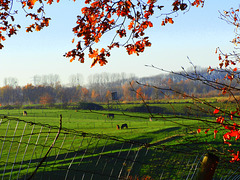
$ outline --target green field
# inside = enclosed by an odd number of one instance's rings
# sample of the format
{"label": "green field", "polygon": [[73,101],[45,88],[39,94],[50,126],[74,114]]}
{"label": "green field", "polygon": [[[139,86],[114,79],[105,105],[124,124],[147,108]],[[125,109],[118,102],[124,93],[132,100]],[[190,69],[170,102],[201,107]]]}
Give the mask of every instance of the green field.
{"label": "green field", "polygon": [[[59,124],[60,114],[62,114],[62,130],[48,157],[48,161],[44,162],[45,166],[40,168],[38,171],[43,177],[47,174],[51,178],[51,173],[55,172],[59,175],[66,175],[66,170],[71,163],[71,169],[74,167],[88,168],[80,171],[87,171],[90,168],[105,174],[111,174],[111,176],[116,177],[118,173],[123,171],[123,169],[127,172],[131,169],[131,174],[135,175],[144,176],[148,175],[157,178],[161,172],[154,169],[161,165],[158,156],[163,153],[168,153],[168,159],[161,159],[166,161],[175,156],[177,152],[181,152],[180,157],[183,158],[185,154],[193,155],[197,153],[204,153],[208,151],[216,151],[220,152],[224,151],[222,144],[222,131],[218,133],[216,139],[213,138],[213,132],[214,128],[209,131],[207,135],[204,132],[196,135],[196,130],[200,127],[203,131],[210,126],[205,121],[212,121],[213,117],[207,117],[199,119],[195,117],[180,116],[181,118],[172,115],[154,114],[154,118],[150,122],[148,113],[112,111],[65,110],[59,109],[27,109],[27,116],[23,116],[23,109],[15,109],[11,110],[0,110],[2,117],[0,129],[1,142],[0,146],[1,150],[1,165],[0,170],[4,173],[4,178],[9,179],[10,175],[14,180],[18,177],[24,178],[26,174],[30,175],[34,170],[39,162],[44,156],[53,142],[59,129]],[[132,169],[130,161],[124,160],[125,157],[134,158],[137,151],[140,155],[144,156],[142,164],[136,165]],[[128,124],[128,129],[116,129],[116,125],[120,125],[125,123]],[[107,113],[114,113],[114,119],[107,118]],[[124,161],[120,163],[112,158],[112,156],[116,157]],[[144,147],[145,143],[150,144],[150,149]],[[114,172],[110,160],[115,163]],[[83,155],[75,156],[79,153],[84,151]],[[172,173],[171,177],[173,176],[177,177],[177,174]],[[70,172],[67,177],[72,177]],[[82,172],[77,176],[83,176]],[[97,179],[97,175],[95,175],[93,179]],[[216,127],[212,122],[211,126]],[[168,162],[170,167],[173,166]],[[169,177],[169,173],[165,172]],[[104,170],[100,169],[104,167]]]}

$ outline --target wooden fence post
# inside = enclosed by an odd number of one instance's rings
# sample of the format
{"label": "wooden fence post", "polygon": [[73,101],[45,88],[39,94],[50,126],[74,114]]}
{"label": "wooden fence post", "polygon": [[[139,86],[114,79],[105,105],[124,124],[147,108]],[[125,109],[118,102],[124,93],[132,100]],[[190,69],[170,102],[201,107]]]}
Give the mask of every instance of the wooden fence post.
{"label": "wooden fence post", "polygon": [[219,157],[213,154],[210,153],[206,153],[201,163],[201,166],[197,175],[197,176],[196,180],[212,180],[213,178],[214,173],[216,168],[219,161]]}

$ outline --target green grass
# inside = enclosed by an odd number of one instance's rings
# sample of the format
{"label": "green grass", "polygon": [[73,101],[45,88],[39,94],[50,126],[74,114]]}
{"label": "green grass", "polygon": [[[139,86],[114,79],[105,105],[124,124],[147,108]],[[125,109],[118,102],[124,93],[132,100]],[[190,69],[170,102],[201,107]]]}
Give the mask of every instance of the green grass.
{"label": "green grass", "polygon": [[[15,166],[17,170],[21,165],[21,175],[27,174],[27,169],[30,159],[39,159],[45,154],[53,141],[57,133],[59,125],[60,113],[63,117],[63,129],[69,129],[74,130],[71,135],[61,133],[54,147],[61,147],[63,141],[65,142],[60,152],[58,148],[54,148],[51,152],[52,160],[49,160],[49,164],[44,172],[58,172],[60,167],[64,167],[68,165],[73,155],[68,154],[68,152],[82,151],[88,148],[89,152],[93,151],[96,155],[101,152],[104,146],[104,153],[110,155],[114,155],[118,154],[121,147],[121,143],[125,140],[132,140],[144,143],[150,143],[157,147],[164,145],[174,149],[174,151],[178,150],[185,151],[206,151],[216,149],[222,150],[222,134],[221,130],[217,135],[217,139],[213,139],[213,129],[210,130],[206,136],[204,132],[197,134],[194,133],[200,126],[202,129],[207,128],[207,125],[198,120],[190,119],[178,118],[168,115],[156,115],[152,122],[149,121],[149,114],[145,113],[135,113],[110,111],[116,115],[113,120],[107,118],[108,111],[83,111],[52,109],[27,109],[28,115],[22,116],[23,109],[16,110],[0,110],[0,114],[8,115],[8,119],[3,119],[0,126],[0,132],[1,140],[5,140],[3,146],[3,141],[0,141],[1,159],[2,166],[8,159],[8,162],[18,162]],[[99,157],[87,154],[86,155],[81,165],[84,169],[85,162],[92,168]],[[151,163],[148,167],[140,168],[135,174],[142,172],[141,175],[145,175],[151,172],[153,167]],[[129,129],[116,130],[116,124],[120,125],[127,122]],[[154,159],[156,152],[151,152],[145,157],[147,161],[152,159],[155,164]],[[62,157],[57,160],[57,164],[53,168],[50,164],[54,164],[54,157],[58,154]],[[13,139],[17,120],[7,120],[17,118],[21,120],[18,125],[14,140]],[[125,156],[130,147],[126,146],[123,150],[122,156]],[[20,140],[23,142],[19,149],[18,156],[15,156]],[[35,144],[38,138],[38,143],[45,146],[35,148]],[[34,162],[28,172],[33,171],[36,165]],[[207,142],[211,142],[213,147],[209,146],[205,143],[199,144],[199,142]],[[11,170],[12,164],[8,163],[6,169]],[[28,147],[26,152],[25,152],[29,139],[32,144]],[[87,133],[86,137],[81,136],[82,131]],[[49,135],[50,125],[56,129],[52,129]],[[1,173],[5,168],[3,165],[0,169]],[[48,140],[45,145],[46,136],[49,136]],[[26,125],[24,136],[22,136],[25,125]],[[114,137],[121,141],[113,141]],[[137,146],[133,148],[133,152],[139,147]],[[18,172],[15,172],[14,177],[17,177]],[[74,133],[76,137],[73,144]],[[81,144],[81,148],[77,149],[79,144]],[[42,127],[40,124],[49,125]],[[10,170],[5,175],[10,175]],[[99,168],[103,166],[100,162]],[[33,122],[33,124],[27,123],[24,122]],[[64,160],[64,155],[68,156]],[[22,163],[24,153],[24,162]],[[34,134],[30,135],[33,130]],[[10,152],[11,156],[7,157]],[[213,119],[209,117],[205,119]],[[122,166],[119,163],[119,168]],[[81,157],[79,156],[79,162]],[[73,166],[77,165],[73,163]],[[12,146],[10,151],[10,146]]]}

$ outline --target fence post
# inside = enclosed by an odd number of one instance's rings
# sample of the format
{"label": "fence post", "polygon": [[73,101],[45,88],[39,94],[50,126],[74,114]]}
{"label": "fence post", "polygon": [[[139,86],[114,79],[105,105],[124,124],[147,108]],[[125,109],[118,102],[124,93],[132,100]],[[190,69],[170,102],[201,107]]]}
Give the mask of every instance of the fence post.
{"label": "fence post", "polygon": [[210,153],[206,153],[201,163],[201,166],[197,175],[197,176],[196,180],[212,180],[213,178],[214,173],[216,168],[219,161],[219,157],[213,154]]}

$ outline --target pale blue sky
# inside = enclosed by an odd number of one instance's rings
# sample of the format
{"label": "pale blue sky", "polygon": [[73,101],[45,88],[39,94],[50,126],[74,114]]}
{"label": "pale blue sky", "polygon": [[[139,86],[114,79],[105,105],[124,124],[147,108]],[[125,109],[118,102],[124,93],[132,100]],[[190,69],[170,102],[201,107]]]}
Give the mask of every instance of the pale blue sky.
{"label": "pale blue sky", "polygon": [[[160,72],[151,68],[145,67],[145,65],[152,65],[169,70],[179,71],[182,66],[186,68],[190,66],[188,61],[187,56],[191,59],[194,64],[205,67],[212,66],[217,66],[218,62],[215,52],[216,47],[220,47],[227,52],[231,51],[233,47],[230,41],[234,36],[234,27],[220,20],[218,10],[228,10],[232,7],[239,7],[239,0],[206,0],[204,8],[196,8],[192,7],[190,11],[183,15],[181,14],[174,18],[175,23],[164,27],[160,26],[162,17],[152,19],[154,27],[149,30],[150,41],[152,42],[152,48],[147,48],[144,53],[139,56],[133,55],[129,56],[124,49],[117,49],[113,51],[108,64],[102,67],[97,66],[90,68],[92,60],[87,60],[83,65],[77,61],[70,63],[69,60],[63,57],[64,53],[73,48],[71,41],[73,37],[72,28],[75,24],[76,16],[81,10],[81,5],[68,1],[52,6],[46,6],[46,17],[51,16],[50,26],[40,32],[26,33],[23,25],[17,36],[13,36],[4,42],[4,49],[0,51],[0,86],[2,86],[4,77],[17,77],[20,86],[29,83],[33,83],[33,75],[59,74],[61,79],[62,85],[68,83],[69,75],[80,73],[84,76],[86,82],[88,76],[92,74],[104,72],[115,73],[132,73],[139,77],[159,74]],[[25,16],[20,14],[15,20],[27,24]],[[105,42],[110,40],[103,37],[101,41]]]}

